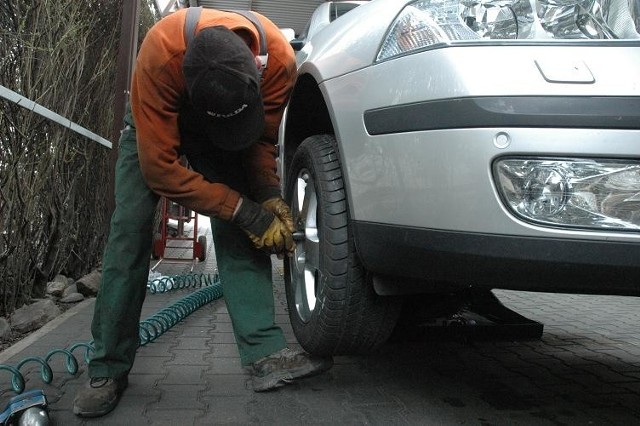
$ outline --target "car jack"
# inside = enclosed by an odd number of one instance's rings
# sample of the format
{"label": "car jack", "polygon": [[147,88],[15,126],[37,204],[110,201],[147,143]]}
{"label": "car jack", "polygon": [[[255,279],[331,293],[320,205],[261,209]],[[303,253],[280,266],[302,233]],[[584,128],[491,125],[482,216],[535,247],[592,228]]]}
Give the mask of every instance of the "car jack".
{"label": "car jack", "polygon": [[468,289],[464,292],[437,296],[425,295],[409,303],[394,333],[395,337],[404,340],[411,340],[461,338],[496,340],[518,340],[537,339],[542,336],[544,325],[534,320],[529,319],[507,307],[489,290]]}

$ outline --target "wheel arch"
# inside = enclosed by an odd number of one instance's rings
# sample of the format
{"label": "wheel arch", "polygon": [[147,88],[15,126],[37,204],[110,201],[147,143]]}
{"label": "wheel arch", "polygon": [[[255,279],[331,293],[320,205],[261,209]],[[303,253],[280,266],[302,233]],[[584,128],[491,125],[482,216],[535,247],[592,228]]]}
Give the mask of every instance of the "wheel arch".
{"label": "wheel arch", "polygon": [[307,137],[318,134],[335,134],[333,125],[325,99],[316,80],[309,74],[301,74],[298,78],[287,108],[286,120],[281,139],[281,149],[283,149],[284,172],[282,178],[286,179],[287,170],[298,147]]}

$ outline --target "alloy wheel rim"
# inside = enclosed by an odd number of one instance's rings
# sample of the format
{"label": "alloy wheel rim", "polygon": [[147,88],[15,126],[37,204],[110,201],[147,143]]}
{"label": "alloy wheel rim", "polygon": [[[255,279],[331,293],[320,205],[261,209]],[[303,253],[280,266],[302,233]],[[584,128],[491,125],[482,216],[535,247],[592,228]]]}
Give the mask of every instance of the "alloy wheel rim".
{"label": "alloy wheel rim", "polygon": [[319,247],[320,243],[317,220],[318,200],[313,179],[308,170],[304,169],[299,172],[295,183],[291,205],[295,226],[295,231],[304,234],[304,238],[299,238],[296,242],[296,247],[291,261],[290,274],[290,279],[296,310],[299,317],[303,322],[309,322],[316,305],[316,294],[321,275],[319,266],[320,256]]}

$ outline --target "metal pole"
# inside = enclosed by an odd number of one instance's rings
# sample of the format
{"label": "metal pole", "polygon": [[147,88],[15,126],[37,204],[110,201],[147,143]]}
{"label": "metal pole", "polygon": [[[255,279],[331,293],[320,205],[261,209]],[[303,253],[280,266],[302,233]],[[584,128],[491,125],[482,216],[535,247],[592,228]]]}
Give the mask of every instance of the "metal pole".
{"label": "metal pole", "polygon": [[115,93],[113,107],[114,116],[112,132],[112,141],[113,147],[110,157],[110,172],[107,195],[108,199],[107,204],[108,217],[110,217],[115,208],[115,165],[117,158],[119,137],[123,126],[123,120],[126,104],[128,100],[131,80],[137,52],[139,12],[139,0],[122,0],[122,8],[121,29],[117,62],[117,71],[115,85]]}
{"label": "metal pole", "polygon": [[81,126],[67,118],[62,116],[27,98],[1,85],[0,86],[0,97],[8,100],[28,110],[38,114],[63,126],[79,134],[88,138],[109,148],[112,148],[112,143],[106,139]]}

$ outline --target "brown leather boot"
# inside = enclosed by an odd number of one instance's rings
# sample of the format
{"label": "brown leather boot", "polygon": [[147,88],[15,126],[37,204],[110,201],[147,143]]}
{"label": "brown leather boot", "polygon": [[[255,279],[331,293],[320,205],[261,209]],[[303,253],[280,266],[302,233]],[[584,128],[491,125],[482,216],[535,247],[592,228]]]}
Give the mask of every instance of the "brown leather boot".
{"label": "brown leather boot", "polygon": [[289,348],[285,348],[277,352],[261,359],[252,364],[250,368],[252,375],[253,388],[255,392],[261,392],[271,390],[286,385],[294,380],[319,374],[331,368],[334,360],[330,357],[326,358],[314,356],[302,351],[295,351]]}
{"label": "brown leather boot", "polygon": [[117,405],[122,394],[128,383],[127,375],[119,378],[108,378],[104,377],[90,378],[86,385],[78,391],[74,400],[73,409],[74,414],[80,417],[97,417],[105,415],[114,409]]}

